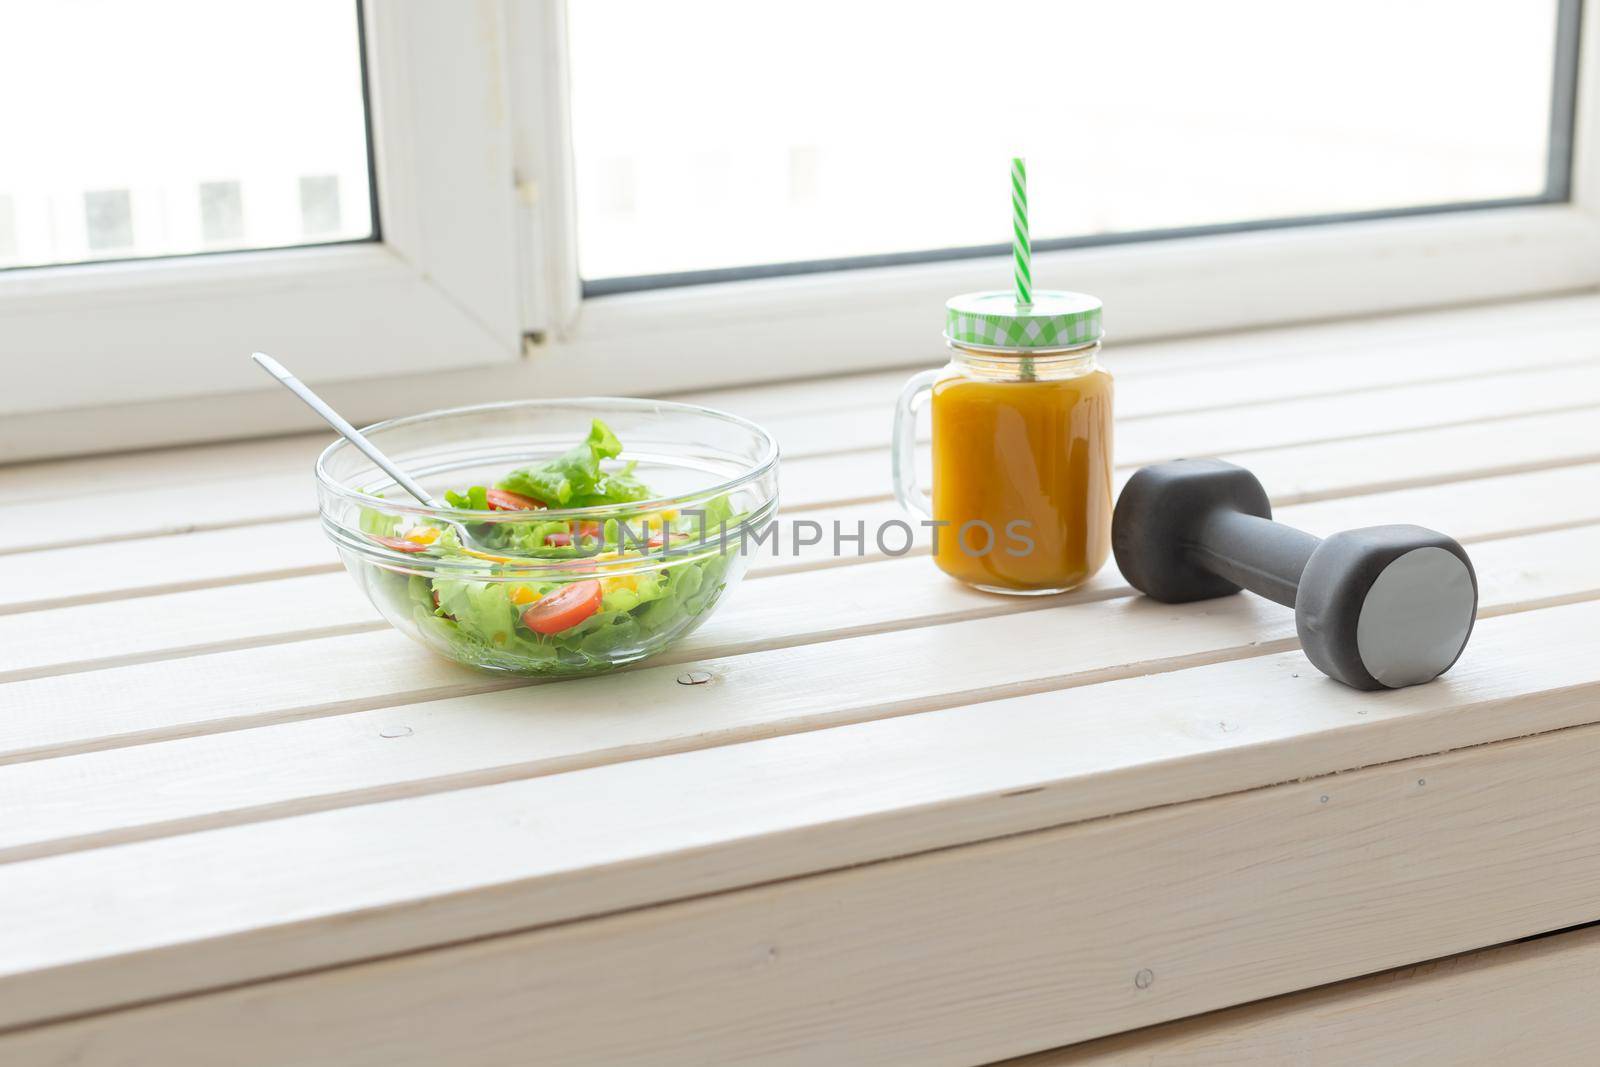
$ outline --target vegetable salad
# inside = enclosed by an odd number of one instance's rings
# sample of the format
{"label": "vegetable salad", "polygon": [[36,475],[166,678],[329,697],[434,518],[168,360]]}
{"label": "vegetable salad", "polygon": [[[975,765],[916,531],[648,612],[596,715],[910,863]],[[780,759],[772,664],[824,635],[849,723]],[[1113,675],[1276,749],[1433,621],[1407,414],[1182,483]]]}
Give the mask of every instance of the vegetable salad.
{"label": "vegetable salad", "polygon": [[[526,521],[466,522],[464,526],[427,518],[405,527],[400,517],[369,510],[362,515],[362,530],[370,541],[416,559],[409,572],[376,566],[373,593],[394,619],[409,618],[423,640],[449,657],[471,665],[542,674],[586,674],[642,658],[696,626],[726,586],[730,564],[738,555],[720,535],[738,522],[725,495],[688,514],[669,510],[641,513],[634,505],[656,496],[636,475],[634,463],[615,464],[623,445],[603,422],[594,420],[587,438],[554,460],[510,472],[494,486],[474,485],[444,494],[451,507],[468,511],[526,513]],[[604,517],[574,521],[541,516],[550,510],[628,506],[627,520]],[[535,576],[526,581],[507,578],[507,564],[523,565]],[[429,573],[429,562],[449,560],[448,573]],[[562,569],[598,576],[561,577]]]}

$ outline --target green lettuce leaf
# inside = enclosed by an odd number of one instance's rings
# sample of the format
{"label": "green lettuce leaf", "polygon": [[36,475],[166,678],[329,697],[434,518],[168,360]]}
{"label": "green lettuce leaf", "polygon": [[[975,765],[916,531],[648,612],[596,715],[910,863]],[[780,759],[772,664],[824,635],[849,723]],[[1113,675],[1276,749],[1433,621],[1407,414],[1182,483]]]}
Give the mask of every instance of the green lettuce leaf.
{"label": "green lettuce leaf", "polygon": [[512,638],[518,617],[515,605],[511,603],[505,583],[457,579],[435,578],[432,591],[438,596],[439,612],[451,616],[462,631],[488,647],[503,648]]}
{"label": "green lettuce leaf", "polygon": [[674,527],[675,532],[686,535],[694,542],[707,543],[718,542],[725,529],[730,540],[734,537],[737,527],[730,499],[726,493],[707,502],[700,508],[684,509]]}
{"label": "green lettuce leaf", "polygon": [[447,503],[454,508],[482,511],[491,510],[487,500],[487,488],[483,486],[471,486],[464,495],[447,489],[445,496]]}
{"label": "green lettuce leaf", "polygon": [[557,549],[546,544],[546,538],[553,533],[569,533],[569,526],[565,521],[539,520],[526,522],[493,524],[486,533],[486,543],[491,547],[511,554],[560,558],[577,554],[573,548]]}
{"label": "green lettuce leaf", "polygon": [[569,503],[569,507],[585,507],[598,505],[634,502],[648,499],[654,494],[634,473],[636,462],[630,462],[622,470],[602,474],[593,492],[585,495],[576,497]]}
{"label": "green lettuce leaf", "polygon": [[363,507],[359,513],[359,525],[361,530],[366,533],[381,536],[391,537],[397,534],[402,521],[400,516],[381,512]]}
{"label": "green lettuce leaf", "polygon": [[603,460],[617,457],[622,451],[621,443],[604,422],[597,419],[592,422],[589,435],[585,440],[556,459],[540,465],[522,468],[512,472],[498,484],[498,488],[533,497],[552,507],[571,507],[575,498],[600,497],[599,488],[604,476],[600,465]]}

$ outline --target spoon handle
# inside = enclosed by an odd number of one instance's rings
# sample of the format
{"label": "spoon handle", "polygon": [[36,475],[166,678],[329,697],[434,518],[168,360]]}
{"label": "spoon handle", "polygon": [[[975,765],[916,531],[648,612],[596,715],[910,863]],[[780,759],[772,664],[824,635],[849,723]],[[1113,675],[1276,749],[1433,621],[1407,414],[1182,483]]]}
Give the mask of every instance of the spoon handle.
{"label": "spoon handle", "polygon": [[402,488],[425,506],[438,509],[439,504],[352,425],[276,360],[260,351],[252,354],[252,360],[298,397],[341,435],[359,449]]}

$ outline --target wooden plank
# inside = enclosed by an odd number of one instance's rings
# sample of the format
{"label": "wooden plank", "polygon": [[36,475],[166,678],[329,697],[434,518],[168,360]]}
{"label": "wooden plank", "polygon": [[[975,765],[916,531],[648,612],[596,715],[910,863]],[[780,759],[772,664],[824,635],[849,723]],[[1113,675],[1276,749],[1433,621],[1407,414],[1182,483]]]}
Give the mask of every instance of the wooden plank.
{"label": "wooden plank", "polygon": [[[819,626],[804,597],[838,608],[841,620],[880,609],[883,622],[858,622],[870,635],[714,658],[694,656],[694,643],[667,655],[711,673],[715,685],[683,687],[670,663],[605,677],[526,688],[414,653],[402,636],[386,631],[11,684],[9,694],[34,713],[5,726],[5,749],[12,760],[73,747],[82,753],[0,767],[0,800],[13,817],[0,827],[0,862],[221,825],[512,779],[1030,692],[1044,691],[1281,650],[1295,641],[1292,613],[1246,596],[1186,605],[1161,605],[1139,598],[1100,599],[1112,582],[1084,591],[1081,602],[1026,611],[951,583],[906,582],[903,569],[922,561],[898,561],[852,569],[834,602],[815,589],[818,575],[770,603],[762,620],[773,628]],[[1481,609],[1488,614],[1600,594],[1600,564],[1591,527],[1487,543],[1479,553]],[[905,631],[896,601],[903,596],[924,611],[939,603],[962,621]],[[128,746],[180,726],[195,736]],[[1053,654],[1041,655],[1041,635],[1062,635]],[[428,743],[393,743],[396,735],[427,734]],[[848,680],[818,693],[817,678]]]}
{"label": "wooden plank", "polygon": [[[438,663],[384,626],[343,574],[96,605],[94,651],[104,657],[131,656],[173,630],[198,643],[217,642],[242,646],[239,655],[202,657],[190,664],[97,673],[77,680],[15,685],[0,692],[13,706],[34,708],[39,713],[0,724],[0,763],[386,705],[414,693],[414,699],[458,695],[506,686]],[[788,579],[768,588],[744,587],[664,663],[728,655],[909,625],[1001,614],[1127,593],[1111,566],[1080,596],[1023,601],[980,596],[930,574],[925,559],[851,573]],[[1374,496],[1350,502],[1367,522],[1415,521],[1461,532],[1468,541],[1532,523],[1539,517],[1581,516],[1600,510],[1600,465]],[[62,672],[29,669],[47,656],[90,656],[80,645],[84,607],[0,617],[0,645],[13,678]],[[1523,563],[1516,545],[1477,551],[1486,589],[1512,589]],[[369,636],[357,640],[309,641],[305,647],[249,650],[273,634],[308,641],[322,627]],[[1567,546],[1581,553],[1584,534],[1532,542]],[[237,709],[255,700],[255,715],[240,719]],[[807,603],[836,605],[832,610],[794,610]],[[1282,517],[1296,523],[1306,508],[1290,508]],[[317,627],[306,629],[308,606],[314,604]],[[115,693],[143,695],[109,705]],[[1546,562],[1545,589],[1556,588]],[[1486,509],[1484,499],[1504,501]]]}
{"label": "wooden plank", "polygon": [[[1408,488],[1439,481],[1462,480],[1600,460],[1600,417],[1587,410],[1257,452],[1241,458],[1261,477],[1277,505]],[[202,587],[229,582],[324,572],[333,569],[332,553],[313,524],[302,521],[0,556],[0,614]],[[847,454],[799,460],[784,466],[783,491],[788,511],[819,510],[883,502],[887,486],[887,456],[879,454]]]}
{"label": "wooden plank", "polygon": [[[1539,414],[1488,422],[1290,446],[1241,454],[1211,451],[1198,442],[1169,441],[1167,456],[1207,454],[1241,463],[1256,472],[1278,505],[1418,486],[1440,481],[1468,479],[1600,460],[1600,408],[1575,411]],[[783,496],[808,508],[861,503],[884,498],[887,491],[889,464],[887,452],[856,452],[807,458],[783,467]],[[1131,469],[1119,462],[1118,468],[1125,476]]]}
{"label": "wooden plank", "polygon": [[1298,503],[1343,496],[1600,460],[1600,413],[1593,410],[1510,419],[1495,423],[1389,435],[1252,453],[1242,461],[1266,484],[1283,487],[1273,502]]}
{"label": "wooden plank", "polygon": [[995,1067],[1275,1067],[1292,1062],[1299,1067],[1341,1067],[1345,1065],[1512,1063],[1580,1064],[1592,1061],[1600,1042],[1600,1016],[1592,1010],[1600,994],[1600,928],[1588,928],[1451,957],[1019,1059]]}
{"label": "wooden plank", "polygon": [[223,584],[328,572],[339,566],[336,553],[315,520],[298,520],[167,537],[138,539],[0,556],[0,614],[194,589]]}
{"label": "wooden plank", "polygon": [[[0,616],[0,682],[345,633],[372,632],[386,625],[344,574],[333,573],[255,583],[243,591],[230,586],[96,603],[92,641],[87,642],[82,605]],[[1451,532],[1465,542],[1600,522],[1600,463],[1289,506],[1278,511],[1279,519],[1323,536],[1344,528],[1393,522],[1410,522]],[[872,542],[871,533],[883,522],[904,517],[896,506],[880,502],[813,517],[823,522],[839,521],[847,533],[859,527],[869,531],[860,555],[833,556],[827,542],[791,554],[793,539],[785,542],[782,556],[761,555],[751,560],[750,579],[797,573],[827,565],[851,565],[888,558]],[[927,554],[926,531],[918,528],[912,555]],[[307,622],[314,605],[314,626]]]}
{"label": "wooden plank", "polygon": [[[314,519],[297,520],[11,554],[0,554],[0,620],[11,613],[40,611],[240,583],[336,572],[342,569],[335,551]],[[830,563],[829,546],[816,544],[792,552],[792,541],[786,541],[780,555],[751,555],[751,573],[788,573]],[[798,509],[785,514],[785,524],[806,520],[847,523],[904,514],[879,499],[870,505],[829,507],[825,515]]]}
{"label": "wooden plank", "polygon": [[[1214,373],[1226,375],[1256,401],[1306,395],[1308,388],[1337,391],[1439,380],[1503,371],[1509,326],[1472,336],[1438,321],[1418,337],[1363,339],[1306,336],[1307,327],[1105,347],[1100,358],[1122,383],[1137,383],[1137,396],[1162,396],[1164,401],[1127,410],[1141,416],[1169,410],[1187,410],[1194,404],[1194,385],[1208,386]],[[675,392],[665,398],[709,406],[758,420],[779,420],[808,413],[890,409],[909,376],[947,361],[950,351],[935,338],[924,361],[897,369],[811,378],[772,384]],[[1600,354],[1591,339],[1595,318],[1582,315],[1560,322],[1524,323],[1515,329],[1522,344],[1537,351],[1540,367],[1587,361]],[[1226,403],[1239,402],[1207,387],[1203,396]],[[1185,388],[1168,390],[1165,382],[1176,375]],[[1304,375],[1289,369],[1304,364]]]}
{"label": "wooden plank", "polygon": [[[247,592],[252,610],[241,613],[227,588],[192,594],[194,601],[169,596],[151,604],[95,601],[97,632],[93,652],[82,647],[82,608],[73,606],[0,619],[0,679],[44,673],[42,665],[134,658],[138,649],[161,648],[162,635],[174,628],[197,635],[199,646],[245,644],[244,633],[282,640],[303,624],[307,604],[318,605],[317,625],[307,633],[370,630],[374,616],[332,578],[314,587],[299,580],[286,584],[309,598],[295,603],[274,597],[276,585],[264,584]],[[1412,521],[1452,531],[1465,541],[1551,526],[1591,522],[1600,512],[1600,467],[1590,465],[1452,485],[1372,495],[1280,510],[1281,519],[1322,534],[1357,523]],[[328,555],[319,538],[289,537],[276,530],[264,544],[266,560],[250,556],[253,540],[236,533],[201,536],[176,553],[155,553],[153,545],[141,545],[135,578],[157,576],[165,565],[170,585],[193,584],[193,574],[210,572],[226,582],[235,561],[276,563],[280,572],[335,570],[338,564],[307,565],[306,560]],[[794,572],[827,563],[853,563],[854,557],[831,558],[824,542],[790,556],[757,555],[751,562],[752,576]],[[893,506],[864,505],[817,519],[838,521],[848,530],[900,517]],[[1499,501],[1493,509],[1481,506],[1485,498]],[[177,615],[178,610],[203,608],[191,615]],[[884,558],[874,549],[861,558]],[[921,537],[916,552],[926,551]]]}
{"label": "wooden plank", "polygon": [[[1305,395],[1306,382],[1317,388],[1377,387],[1493,372],[1506,366],[1506,345],[1516,345],[1518,369],[1591,359],[1600,352],[1592,339],[1600,302],[1590,296],[1385,318],[1380,332],[1369,324],[1325,324],[1107,348],[1106,358],[1121,381],[1144,383],[1122,399],[1124,415],[1141,414],[1136,397],[1151,388],[1176,398],[1180,411],[1199,402],[1209,404]],[[0,497],[9,500],[68,498],[83,494],[306,472],[331,435],[321,431],[285,437],[0,466]],[[677,399],[708,404],[760,419],[810,411],[863,407],[888,409],[909,370],[680,394]],[[936,337],[929,349],[929,366],[943,358]],[[1212,375],[1217,368],[1231,368],[1219,378]],[[1159,401],[1149,411],[1167,409]]]}
{"label": "wooden plank", "polygon": [[308,472],[321,450],[335,438],[330,430],[282,437],[108,454],[15,464],[0,464],[0,498],[8,501],[69,500],[109,491],[144,490],[226,481],[235,478]]}
{"label": "wooden plank", "polygon": [[[287,473],[260,475],[244,474],[222,481],[97,490],[87,501],[26,498],[0,506],[0,555],[109,541],[115,543],[132,538],[182,534],[240,526],[308,519],[316,514],[317,501],[311,463]],[[73,516],[70,524],[62,522],[68,508]]]}
{"label": "wooden plank", "polygon": [[[302,577],[257,580],[252,573],[209,579],[222,582],[183,592],[142,594],[139,589],[113,592],[117,599],[80,598],[86,602],[0,615],[0,683],[60,673],[340,634],[371,632],[387,626],[348,577],[324,541],[320,553],[328,562],[296,569],[311,572]],[[830,542],[797,547],[791,539],[784,542],[781,554],[751,554],[746,581],[887,557],[875,550],[860,556],[832,556]],[[884,520],[903,517],[898,507],[881,503],[831,511],[826,516],[797,513],[793,520],[839,521],[848,532],[860,524],[872,531]],[[229,534],[172,557],[171,584],[180,584],[184,561],[197,555],[204,561],[239,559],[228,550],[249,540]],[[308,561],[317,557],[318,541],[293,543]],[[85,611],[93,611],[92,627],[86,626]],[[926,553],[919,537],[916,554]]]}
{"label": "wooden plank", "polygon": [[[1121,408],[1124,414],[1193,409],[1198,395],[1205,404],[1255,402],[1265,399],[1374,388],[1476,374],[1504,372],[1510,347],[1543,365],[1593,358],[1600,350],[1593,338],[1600,305],[1591,295],[1577,298],[1389,317],[1375,330],[1372,322],[1317,324],[1124,345],[1112,340],[1101,357],[1122,383],[1139,382],[1139,396],[1163,398],[1148,408]],[[674,399],[710,405],[758,419],[804,411],[888,407],[914,368],[899,370],[730,389],[700,390],[673,395]],[[937,365],[947,355],[935,338],[923,367]],[[1293,368],[1305,367],[1305,376],[1295,381]]]}
{"label": "wooden plank", "polygon": [[[371,632],[387,625],[359,588],[342,571],[242,585],[231,585],[0,616],[0,683],[74,671],[103,669],[132,663],[350,633]],[[0,705],[8,701],[6,690],[0,687]]]}
{"label": "wooden plank", "polygon": [[[229,652],[12,682],[0,688],[5,703],[30,713],[0,721],[0,764],[269,723],[526,686],[521,678],[472,672],[426,652],[379,620],[325,640],[305,635],[294,643],[251,644]],[[850,570],[781,576],[741,588],[698,630],[650,664],[656,666],[734,656],[933,623],[974,619],[1129,594],[1112,570],[1079,590],[1053,598],[1000,598],[927,575],[925,559],[880,562]],[[332,575],[357,596],[353,582]],[[308,601],[297,602],[303,624]],[[317,610],[317,621],[339,617]]]}
{"label": "wooden plank", "polygon": [[[1503,365],[1506,350],[1515,349],[1518,368],[1593,355],[1592,324],[1600,305],[1591,295],[1386,317],[1375,331],[1372,322],[1333,323],[1123,346],[1111,342],[1106,361],[1126,383],[1138,378],[1173,379],[1174,398],[1194,397],[1194,384],[1182,375],[1232,367],[1231,395],[1241,400],[1298,394],[1270,385],[1280,363],[1305,362],[1311,366],[1333,357],[1345,383],[1379,387],[1469,373],[1490,373]],[[0,467],[0,495],[4,498],[64,498],[120,488],[229,480],[242,472],[277,475],[305,469],[329,437],[321,433],[257,442],[234,442]],[[909,370],[735,389],[703,390],[677,398],[719,406],[760,419],[787,413],[889,405]],[[928,366],[943,358],[936,334],[930,332]]]}
{"label": "wooden plank", "polygon": [[889,861],[586,921],[61,1022],[0,1038],[7,1062],[98,1064],[230,1062],[238,1065],[504,1063],[535,1048],[553,1063],[622,1064],[683,1060],[773,1064],[964,1064],[1051,1047],[1593,920],[1600,867],[1600,792],[1592,787],[1600,726],[1419,759]]}
{"label": "wooden plank", "polygon": [[[1439,426],[1467,424],[1543,412],[1565,411],[1600,404],[1600,362],[1586,361],[1576,365],[1366,390],[1357,389],[1259,404],[1239,404],[1235,398],[1240,390],[1219,371],[1194,371],[1173,382],[1163,378],[1118,385],[1116,443],[1118,466],[1134,467],[1184,454],[1192,456],[1248,453],[1290,446]],[[786,455],[804,456],[882,449],[889,439],[891,419],[887,407],[833,412],[824,420],[812,415],[767,424],[783,444]],[[1145,392],[1158,384],[1168,393],[1166,405],[1180,410],[1151,415],[1152,402]],[[1347,385],[1360,381],[1335,364],[1328,375]],[[1284,362],[1281,373],[1299,375],[1303,367],[1297,362]],[[920,427],[920,440],[930,439],[928,419]],[[1228,378],[1260,372],[1247,367]]]}
{"label": "wooden plank", "polygon": [[[1323,681],[1289,653],[560,774],[0,866],[0,904],[31,919],[0,941],[0,1025],[503,932],[1144,809],[1591,722],[1600,696],[1600,663],[1568,653],[1560,636],[1600,627],[1600,605],[1593,602],[1485,620],[1468,659],[1440,683],[1376,697]],[[427,727],[403,742],[431,744]]]}
{"label": "wooden plank", "polygon": [[[1391,353],[1328,353],[1319,363],[1283,360],[1215,369],[1201,366],[1119,384],[1119,460],[1125,468],[1181,454],[1240,453],[1256,449],[1600,404],[1600,365],[1588,348],[1552,352],[1550,368],[1519,365],[1516,375],[1471,373],[1477,365],[1467,354],[1453,348],[1397,361]],[[310,459],[326,436],[263,442],[254,454],[244,445],[223,446],[232,463],[222,478],[212,455],[202,448],[183,486],[100,482],[92,490],[96,507],[63,532],[59,521],[60,501],[27,467],[0,473],[0,488],[9,480],[23,479],[0,508],[0,553],[117,539],[208,530],[312,515],[315,505]],[[885,403],[836,411],[821,421],[812,410],[765,419],[791,464],[806,456],[881,449],[889,442],[890,405]],[[1415,375],[1428,368],[1447,379],[1377,389],[1366,370],[1399,365]],[[155,452],[146,456],[150,467],[169,467],[166,477],[176,479],[188,466],[185,452]],[[1479,361],[1499,369],[1505,357],[1499,343],[1479,342]],[[85,460],[41,465],[73,470]],[[826,383],[852,396],[850,382]],[[110,474],[120,477],[126,457],[118,458]],[[885,465],[871,469],[881,483]],[[1308,399],[1286,399],[1310,391]]]}
{"label": "wooden plank", "polygon": [[[1282,399],[1347,396],[1355,400],[1397,387],[1478,376],[1507,379],[1506,346],[1520,343],[1502,334],[1478,338],[1455,336],[1420,341],[1388,336],[1350,339],[1308,351],[1285,336],[1272,340],[1253,335],[1255,358],[1204,364],[1174,358],[1161,372],[1130,378],[1124,354],[1114,347],[1106,351],[1105,362],[1119,382],[1118,417],[1138,418],[1187,412],[1228,410]],[[1558,336],[1543,336],[1531,341],[1530,358],[1538,367],[1555,367],[1589,361],[1596,349],[1588,324]],[[1193,353],[1194,340],[1164,343],[1161,347],[1175,357]],[[1224,341],[1237,346],[1238,336]]]}
{"label": "wooden plank", "polygon": [[1600,518],[1600,464],[1587,464],[1403,488],[1355,496],[1331,497],[1273,508],[1275,517],[1323,537],[1344,529],[1391,523],[1414,523],[1449,532],[1463,543],[1592,523]]}
{"label": "wooden plank", "polygon": [[1328,440],[1363,439],[1425,427],[1484,423],[1498,419],[1600,404],[1600,361],[1542,371],[1421,384],[1236,407],[1223,414],[1197,397],[1191,411],[1154,418],[1118,421],[1118,464],[1132,467],[1173,457],[1175,445],[1189,455],[1243,455]]}

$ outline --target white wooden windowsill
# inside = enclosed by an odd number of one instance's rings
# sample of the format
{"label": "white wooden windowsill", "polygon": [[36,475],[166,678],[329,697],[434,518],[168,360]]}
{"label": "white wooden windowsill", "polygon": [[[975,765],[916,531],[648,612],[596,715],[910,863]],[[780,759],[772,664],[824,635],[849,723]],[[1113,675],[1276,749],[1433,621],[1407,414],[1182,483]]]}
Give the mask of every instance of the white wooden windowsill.
{"label": "white wooden windowsill", "polygon": [[[433,659],[382,624],[317,530],[309,465],[322,435],[0,467],[0,1063],[438,1064],[541,1058],[549,1062],[983,1063],[1121,1033],[1047,1062],[1183,1062],[1200,1047],[1270,1063],[1300,1028],[1339,1016],[1351,1050],[1383,1046],[1340,1006],[1370,1003],[1373,1026],[1426,1027],[1460,1040],[1460,1020],[1422,1010],[1447,990],[1493,1015],[1500,987],[1466,964],[1423,983],[1316,987],[1600,919],[1600,799],[1591,774],[1600,750],[1600,341],[1600,296],[1116,348],[1119,471],[1176,455],[1224,455],[1257,471],[1283,519],[1317,533],[1396,520],[1438,527],[1467,543],[1482,583],[1482,618],[1462,662],[1437,684],[1362,695],[1323,679],[1296,651],[1290,613],[1248,596],[1170,607],[1132,597],[1111,565],[1082,591],[1044,600],[995,599],[942,580],[925,557],[766,557],[703,629],[663,659],[611,677],[520,687]],[[696,394],[771,426],[784,447],[783,494],[789,518],[891,518],[886,429],[899,372]],[[1481,973],[1555,977],[1594,970],[1592,938],[1487,955]],[[1600,1038],[1592,1011],[1549,1014],[1540,1038],[1557,1051]],[[711,685],[678,685],[689,662],[713,675]]]}

